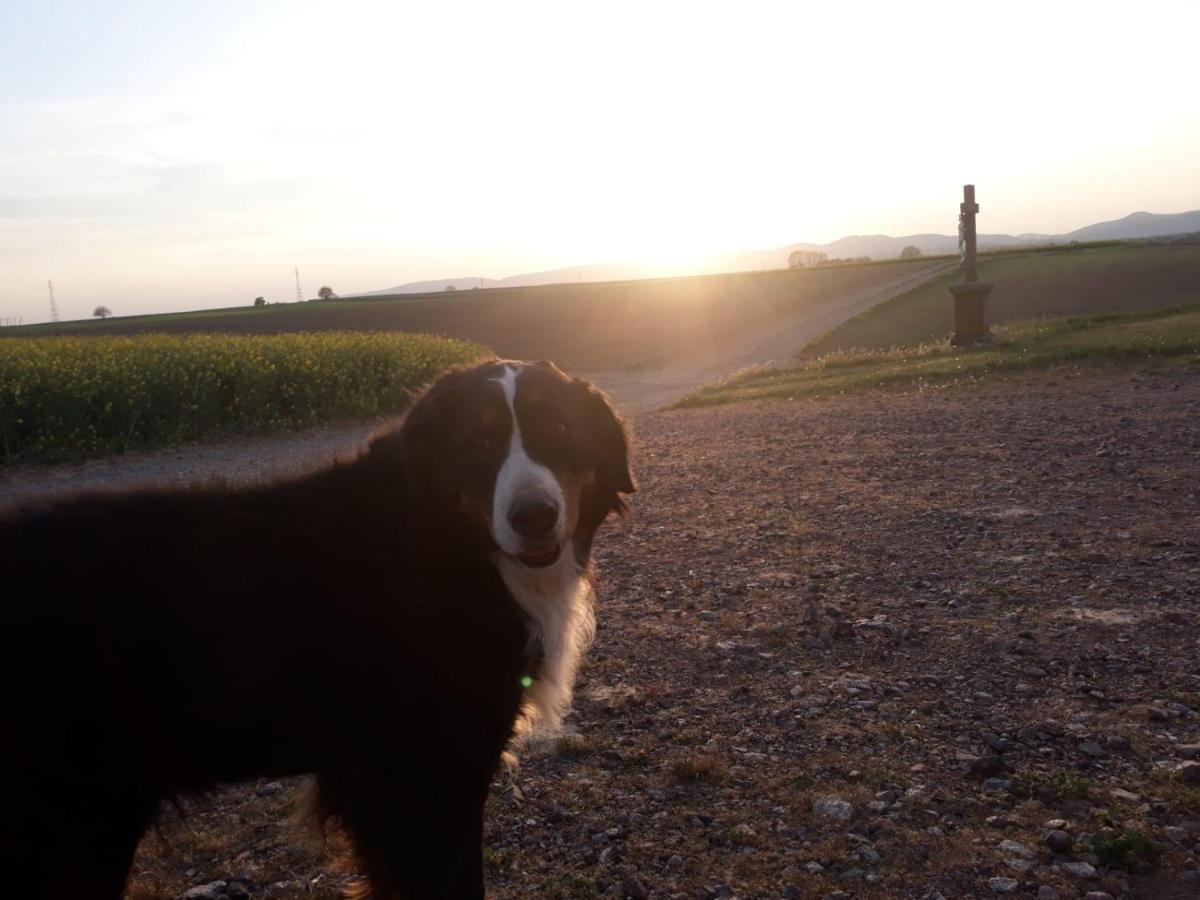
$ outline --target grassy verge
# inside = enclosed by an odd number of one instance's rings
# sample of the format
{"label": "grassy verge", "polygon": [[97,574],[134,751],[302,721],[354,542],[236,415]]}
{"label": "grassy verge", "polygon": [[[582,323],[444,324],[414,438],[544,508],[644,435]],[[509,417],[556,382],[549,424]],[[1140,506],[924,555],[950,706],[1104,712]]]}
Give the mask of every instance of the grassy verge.
{"label": "grassy verge", "polygon": [[975,382],[994,375],[1067,364],[1146,358],[1181,358],[1200,366],[1200,303],[1175,309],[1137,314],[1031,321],[996,329],[997,342],[979,349],[952,348],[947,341],[883,350],[862,350],[833,352],[793,368],[753,370],[689,395],[676,406],[699,406],[771,398],[793,399],[826,397],[872,388],[922,388],[940,385]]}
{"label": "grassy verge", "polygon": [[[996,284],[989,301],[989,320],[1000,325],[1045,316],[1068,316],[1126,313],[1169,308],[1200,302],[1200,244],[1163,245],[1127,242],[988,254],[980,260],[979,279]],[[962,278],[957,269],[851,319],[803,349],[803,357],[815,358],[834,351],[856,349],[880,350],[900,346],[911,346],[948,337],[953,328],[953,306],[948,287]]]}
{"label": "grassy verge", "polygon": [[4,341],[0,361],[0,463],[71,458],[168,445],[217,433],[263,431],[303,427],[336,417],[366,417],[402,410],[409,402],[411,392],[447,366],[486,355],[484,347],[460,341],[410,334],[326,332],[260,336],[217,335],[213,334],[19,338]]}

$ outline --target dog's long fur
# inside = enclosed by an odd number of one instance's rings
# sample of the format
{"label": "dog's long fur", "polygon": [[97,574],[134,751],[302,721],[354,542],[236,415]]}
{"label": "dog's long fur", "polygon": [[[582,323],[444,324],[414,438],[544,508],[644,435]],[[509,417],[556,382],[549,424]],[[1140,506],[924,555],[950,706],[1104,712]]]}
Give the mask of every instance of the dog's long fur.
{"label": "dog's long fur", "polygon": [[[253,777],[315,773],[322,810],[346,825],[377,898],[482,898],[482,811],[491,778],[519,719],[554,724],[568,705],[575,667],[591,633],[590,550],[595,531],[633,489],[624,428],[601,393],[549,366],[495,362],[446,374],[413,408],[402,426],[380,434],[358,458],[292,481],[244,489],[217,487],[84,496],[0,516],[0,689],[7,728],[0,756],[9,785],[0,837],[0,868],[13,895],[29,898],[115,898],[121,896],[136,844],[165,798]],[[551,565],[552,550],[504,547],[487,506],[506,453],[515,454],[519,418],[531,469],[551,471],[565,491],[557,525],[565,548]],[[500,378],[518,387],[503,407]]]}

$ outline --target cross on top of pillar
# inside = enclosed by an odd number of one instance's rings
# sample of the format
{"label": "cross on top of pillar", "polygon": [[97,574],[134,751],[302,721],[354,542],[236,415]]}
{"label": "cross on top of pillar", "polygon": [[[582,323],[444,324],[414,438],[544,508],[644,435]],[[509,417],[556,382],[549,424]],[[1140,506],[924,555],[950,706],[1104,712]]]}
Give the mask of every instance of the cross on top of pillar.
{"label": "cross on top of pillar", "polygon": [[964,185],[963,190],[964,199],[960,206],[960,214],[961,226],[964,248],[964,266],[966,279],[969,283],[976,281],[976,239],[975,216],[979,211],[979,206],[975,201],[975,190],[974,185]]}
{"label": "cross on top of pillar", "polygon": [[964,185],[964,202],[960,204],[960,211],[964,214],[977,214],[980,210],[978,203],[975,202],[975,190],[974,185]]}

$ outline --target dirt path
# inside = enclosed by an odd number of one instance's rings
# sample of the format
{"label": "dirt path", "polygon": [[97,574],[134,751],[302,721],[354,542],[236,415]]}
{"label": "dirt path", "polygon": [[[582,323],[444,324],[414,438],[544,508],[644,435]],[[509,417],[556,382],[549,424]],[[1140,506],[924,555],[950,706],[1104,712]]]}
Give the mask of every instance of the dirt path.
{"label": "dirt path", "polygon": [[0,469],[0,506],[41,496],[84,490],[115,490],[142,483],[185,485],[197,482],[217,480],[240,483],[252,483],[311,470],[342,454],[353,453],[385,419],[370,423],[334,423],[296,433],[253,436],[204,441],[164,450],[139,452],[62,465],[13,466]]}
{"label": "dirt path", "polygon": [[[40,495],[85,489],[121,488],[135,483],[158,482],[182,484],[213,479],[252,482],[308,470],[337,455],[354,451],[382,422],[364,423],[335,423],[292,434],[209,440],[161,451],[139,452],[63,466],[19,466],[0,469],[0,506]],[[747,366],[789,361],[806,343],[844,321],[945,271],[954,263],[937,262],[908,273],[905,277],[865,290],[836,297],[758,333],[744,336],[715,358],[690,359],[651,371],[601,371],[588,375],[612,396],[625,414],[644,412],[669,404],[698,387],[717,380]]]}
{"label": "dirt path", "polygon": [[622,410],[628,413],[641,412],[669,405],[701,386],[712,383],[750,366],[789,364],[806,344],[848,320],[880,303],[916,287],[955,267],[958,263],[940,261],[921,268],[887,283],[834,298],[815,308],[809,308],[787,319],[773,323],[770,328],[740,337],[718,355],[675,363],[659,369],[644,371],[599,371],[588,376],[607,391]]}

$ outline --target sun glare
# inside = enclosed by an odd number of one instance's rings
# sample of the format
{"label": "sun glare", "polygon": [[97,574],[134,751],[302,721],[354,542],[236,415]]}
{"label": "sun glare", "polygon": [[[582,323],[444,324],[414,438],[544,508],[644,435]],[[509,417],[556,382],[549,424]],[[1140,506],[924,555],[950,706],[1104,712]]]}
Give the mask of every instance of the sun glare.
{"label": "sun glare", "polygon": [[[957,3],[809,5],[757,1],[736,6],[616,2],[596,8],[557,3],[292,4],[285,14],[266,1],[186,66],[132,82],[121,75],[129,61],[105,57],[94,77],[67,95],[0,94],[7,129],[0,139],[0,193],[11,211],[0,217],[0,260],[26,315],[37,315],[47,276],[60,279],[65,303],[119,300],[128,312],[131,291],[151,310],[240,298],[247,292],[289,296],[296,266],[350,290],[371,290],[408,280],[469,275],[500,277],[542,269],[619,262],[677,271],[713,267],[739,249],[831,240],[853,233],[952,231],[958,186],[969,181],[989,186],[982,227],[990,231],[1062,231],[1143,208],[1164,212],[1200,205],[1194,160],[1200,153],[1200,105],[1192,85],[1190,36],[1200,28],[1200,5],[1162,2],[1155,16],[1132,16],[1107,3],[1008,4],[1002,17]],[[153,46],[187,41],[190,30],[168,31]]]}

